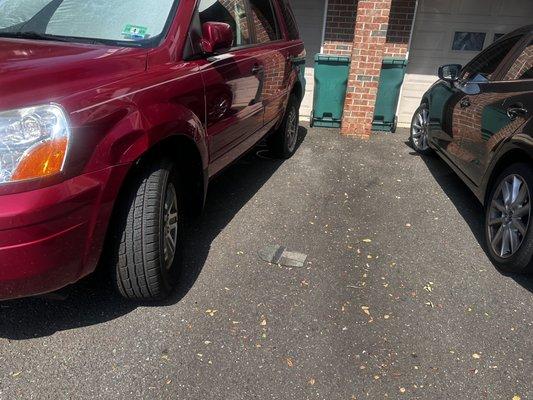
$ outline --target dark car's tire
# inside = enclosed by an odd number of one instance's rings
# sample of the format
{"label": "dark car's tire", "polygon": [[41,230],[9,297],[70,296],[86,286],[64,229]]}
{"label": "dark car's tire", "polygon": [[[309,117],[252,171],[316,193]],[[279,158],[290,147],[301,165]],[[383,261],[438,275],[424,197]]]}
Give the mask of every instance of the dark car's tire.
{"label": "dark car's tire", "polygon": [[518,163],[510,166],[503,171],[493,183],[485,208],[485,241],[488,255],[497,268],[506,273],[524,273],[529,269],[533,256],[533,223],[531,211],[531,203],[533,192],[533,167],[524,163]]}
{"label": "dark car's tire", "polygon": [[295,95],[291,95],[289,99],[284,118],[279,128],[268,137],[267,143],[272,155],[278,158],[287,159],[291,157],[295,152],[297,148],[299,124],[299,102]]}
{"label": "dark car's tire", "polygon": [[429,146],[429,112],[428,108],[426,104],[422,104],[415,112],[412,119],[410,130],[410,143],[413,149],[419,153],[425,155],[429,155],[433,153],[432,149]]}
{"label": "dark car's tire", "polygon": [[113,273],[118,291],[124,298],[139,300],[162,300],[170,294],[176,285],[181,256],[180,244],[182,240],[183,222],[181,194],[178,176],[173,163],[168,158],[150,162],[144,166],[134,178],[128,187],[119,211],[114,239],[112,258]]}

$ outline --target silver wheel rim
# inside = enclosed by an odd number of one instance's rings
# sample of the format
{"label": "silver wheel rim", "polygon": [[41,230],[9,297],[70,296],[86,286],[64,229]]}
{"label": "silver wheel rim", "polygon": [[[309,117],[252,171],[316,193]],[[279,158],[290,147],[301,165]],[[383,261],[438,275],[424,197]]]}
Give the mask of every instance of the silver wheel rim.
{"label": "silver wheel rim", "polygon": [[170,270],[173,264],[176,252],[176,246],[178,238],[178,219],[177,198],[177,194],[173,184],[169,183],[167,187],[165,195],[163,225],[164,241],[163,239],[164,247],[164,264],[166,270]]}
{"label": "silver wheel rim", "polygon": [[298,132],[298,121],[296,109],[292,108],[288,116],[286,133],[287,139],[287,146],[290,152],[294,151],[297,142]]}
{"label": "silver wheel rim", "polygon": [[426,108],[422,108],[416,113],[412,123],[411,134],[413,141],[414,146],[419,150],[424,151],[428,150],[429,146],[428,144],[429,122],[429,113]]}
{"label": "silver wheel rim", "polygon": [[519,249],[523,242],[528,231],[531,211],[530,208],[530,194],[529,189],[524,179],[518,175],[510,175],[503,180],[495,192],[490,205],[488,219],[488,228],[489,238],[493,251],[500,257],[505,259],[513,256]]}

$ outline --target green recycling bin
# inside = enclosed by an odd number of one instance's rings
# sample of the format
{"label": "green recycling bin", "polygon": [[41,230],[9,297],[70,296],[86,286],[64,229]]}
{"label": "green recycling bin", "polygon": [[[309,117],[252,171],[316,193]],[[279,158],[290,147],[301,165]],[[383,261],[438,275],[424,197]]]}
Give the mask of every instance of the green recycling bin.
{"label": "green recycling bin", "polygon": [[337,128],[341,126],[342,117],[350,67],[350,58],[343,56],[316,54],[315,59],[315,66],[314,68],[315,80],[313,110],[311,117],[311,127],[316,126],[322,127]]}
{"label": "green recycling bin", "polygon": [[385,58],[383,61],[374,115],[372,129],[376,131],[395,132],[397,125],[397,119],[396,112],[398,104],[401,87],[403,83],[408,60],[393,58]]}

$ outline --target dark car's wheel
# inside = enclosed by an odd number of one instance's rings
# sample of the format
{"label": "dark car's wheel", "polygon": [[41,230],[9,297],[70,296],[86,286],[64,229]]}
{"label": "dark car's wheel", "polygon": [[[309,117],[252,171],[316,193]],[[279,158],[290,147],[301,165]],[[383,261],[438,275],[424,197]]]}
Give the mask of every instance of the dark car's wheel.
{"label": "dark car's wheel", "polygon": [[485,223],[486,239],[486,244],[489,256],[495,265],[502,271],[520,273],[525,272],[531,263],[533,256],[533,229],[531,229],[531,204],[533,185],[533,170],[528,164],[518,163],[510,166],[501,173],[494,183],[486,205],[486,219]]}
{"label": "dark car's wheel", "polygon": [[295,153],[298,141],[299,121],[299,102],[295,95],[291,95],[287,107],[284,118],[279,128],[269,137],[267,142],[273,155],[279,158],[290,158]]}
{"label": "dark car's wheel", "polygon": [[415,112],[412,120],[410,134],[410,139],[411,145],[417,152],[421,154],[428,155],[433,152],[429,146],[429,136],[428,138],[429,130],[429,111],[426,104],[422,104]]}
{"label": "dark car's wheel", "polygon": [[124,203],[119,205],[121,214],[117,221],[114,250],[112,256],[117,289],[123,297],[130,299],[145,300],[161,300],[168,296],[176,284],[181,252],[180,245],[182,238],[182,221],[179,180],[173,163],[167,159],[161,159],[150,163],[143,168],[128,188],[129,192],[124,198]]}

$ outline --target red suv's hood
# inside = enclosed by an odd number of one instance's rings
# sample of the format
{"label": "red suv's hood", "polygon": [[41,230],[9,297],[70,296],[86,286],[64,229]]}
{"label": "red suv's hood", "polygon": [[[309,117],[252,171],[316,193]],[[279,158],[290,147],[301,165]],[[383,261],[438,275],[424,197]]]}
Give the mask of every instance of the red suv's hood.
{"label": "red suv's hood", "polygon": [[61,103],[61,99],[89,89],[108,84],[135,73],[144,71],[146,66],[146,50],[135,48],[123,48],[47,41],[38,41],[0,38],[0,110],[4,110],[50,102],[56,102]]}

